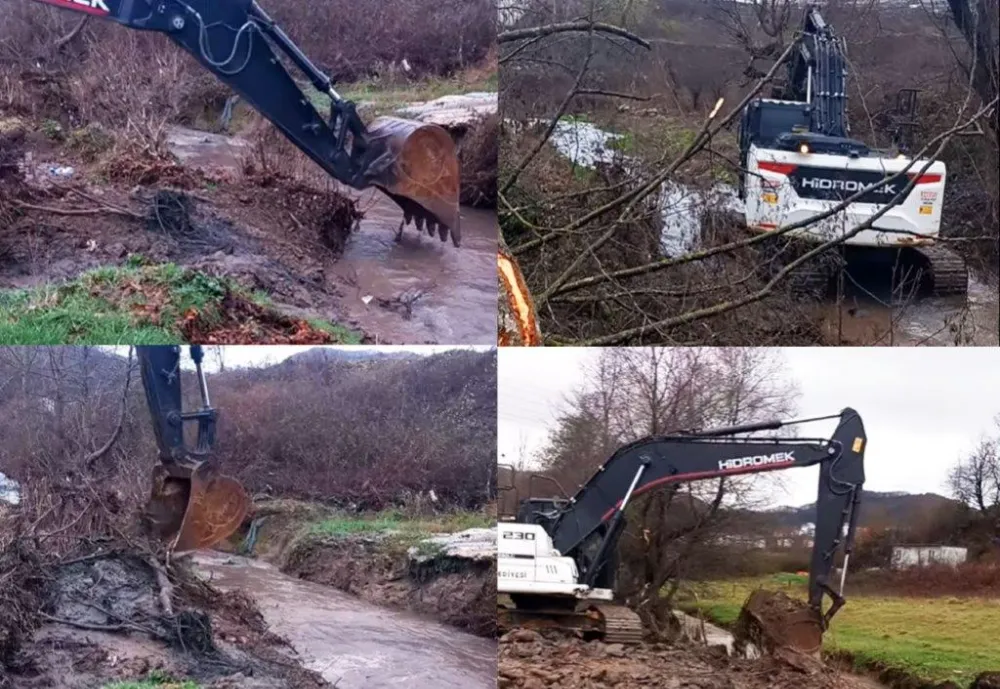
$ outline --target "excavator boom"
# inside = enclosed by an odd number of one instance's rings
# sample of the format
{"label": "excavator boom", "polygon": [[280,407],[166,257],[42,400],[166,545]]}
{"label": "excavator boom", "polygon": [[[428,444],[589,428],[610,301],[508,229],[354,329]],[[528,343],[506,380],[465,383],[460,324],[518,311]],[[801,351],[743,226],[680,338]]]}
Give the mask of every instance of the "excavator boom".
{"label": "excavator boom", "polygon": [[[239,482],[232,478],[220,475],[210,459],[217,414],[210,404],[207,386],[202,366],[203,352],[201,346],[190,346],[201,397],[201,407],[194,411],[183,411],[179,346],[138,346],[137,350],[142,380],[158,446],[160,463],[153,471],[151,495],[146,514],[152,533],[176,552],[186,552],[209,547],[227,538],[239,528],[250,509],[250,499]],[[195,447],[191,448],[185,443],[185,422],[194,422],[197,426]]]}
{"label": "excavator boom", "polygon": [[[822,632],[843,604],[843,582],[831,581],[837,555],[842,549],[845,555],[844,573],[853,545],[864,477],[863,459],[867,438],[860,416],[853,409],[844,409],[837,417],[840,423],[830,438],[746,435],[816,420],[776,421],[702,431],[684,432],[642,439],[624,446],[612,455],[571,499],[559,500],[533,498],[522,502],[516,522],[543,528],[545,542],[538,546],[539,533],[501,524],[501,558],[506,551],[511,558],[509,567],[500,566],[500,591],[536,606],[541,592],[579,598],[595,598],[594,587],[612,590],[615,572],[614,552],[624,527],[624,513],[631,499],[656,487],[677,483],[820,465],[813,552],[810,567],[808,620]],[[534,573],[552,572],[551,578],[533,583],[530,565],[523,564],[535,559]],[[822,609],[825,595],[833,601],[827,612]],[[560,574],[561,560],[573,560]]]}
{"label": "excavator boom", "polygon": [[[353,103],[339,96],[329,77],[319,70],[254,0],[34,0],[46,4],[115,21],[130,28],[164,33],[272,122],[295,145],[338,181],[360,190],[372,187],[380,188],[403,209],[405,223],[415,222],[418,228],[460,246],[459,167],[455,144],[444,128],[396,118],[380,118],[366,128]],[[273,45],[304,74],[314,88],[331,99],[329,121],[324,119],[278,58]]]}

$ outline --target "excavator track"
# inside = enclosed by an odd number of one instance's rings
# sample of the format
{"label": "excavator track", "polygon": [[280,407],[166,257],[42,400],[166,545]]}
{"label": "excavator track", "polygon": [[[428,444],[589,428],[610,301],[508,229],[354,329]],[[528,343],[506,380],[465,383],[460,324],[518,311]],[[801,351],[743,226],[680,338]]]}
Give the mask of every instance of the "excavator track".
{"label": "excavator track", "polygon": [[644,634],[641,621],[637,614],[625,606],[610,604],[594,604],[593,607],[602,615],[604,628],[603,639],[604,643],[633,644],[642,642]]}
{"label": "excavator track", "polygon": [[934,245],[914,248],[927,263],[932,279],[934,296],[965,296],[968,291],[968,269],[962,257],[946,247]]}

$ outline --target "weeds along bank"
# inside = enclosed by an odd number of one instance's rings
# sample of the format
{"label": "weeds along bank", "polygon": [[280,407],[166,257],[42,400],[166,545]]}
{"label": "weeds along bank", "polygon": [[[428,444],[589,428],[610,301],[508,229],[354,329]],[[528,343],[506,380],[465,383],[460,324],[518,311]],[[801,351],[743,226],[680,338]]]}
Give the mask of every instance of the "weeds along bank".
{"label": "weeds along bank", "polygon": [[[157,452],[137,370],[105,349],[82,347],[0,347],[0,375],[6,386],[0,406],[0,472],[20,488],[20,504],[0,511],[0,688],[57,686],[69,689],[123,689],[183,680],[183,689],[318,689],[336,684],[328,668],[317,668],[328,680],[302,667],[301,642],[315,632],[309,629],[286,642],[274,635],[273,620],[260,614],[275,607],[275,590],[209,587],[197,558],[162,558],[162,544],[147,539],[141,517]],[[302,526],[310,532],[300,549],[285,547],[288,555],[300,558],[285,571],[296,574],[314,566],[337,580],[306,577],[342,588],[363,574],[372,585],[370,600],[422,611],[487,637],[486,621],[476,616],[475,600],[496,597],[493,565],[430,539],[435,533],[495,525],[495,514],[486,507],[495,497],[495,352],[459,351],[431,356],[315,348],[276,363],[263,362],[252,368],[229,368],[223,351],[208,350],[207,357],[219,356],[207,381],[219,418],[215,448],[221,473],[239,476],[259,501],[240,543],[263,553]],[[419,593],[469,602],[451,618],[402,602]],[[375,552],[355,549],[353,540],[324,551],[327,535],[368,536],[383,532],[391,548]],[[379,643],[379,616],[361,604],[353,617],[370,626],[373,647]],[[306,517],[273,506],[305,504]],[[300,584],[285,578],[278,595]],[[288,513],[290,527],[270,530]],[[350,654],[333,642],[334,659]],[[240,592],[248,590],[259,596],[259,606]],[[404,656],[412,643],[393,649]],[[194,378],[182,382],[193,394]]]}

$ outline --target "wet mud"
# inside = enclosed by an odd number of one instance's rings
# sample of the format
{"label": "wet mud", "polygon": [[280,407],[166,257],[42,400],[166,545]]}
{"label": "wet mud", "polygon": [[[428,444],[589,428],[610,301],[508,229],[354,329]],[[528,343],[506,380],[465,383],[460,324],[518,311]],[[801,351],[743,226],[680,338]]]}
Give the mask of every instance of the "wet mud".
{"label": "wet mud", "polygon": [[244,591],[253,597],[271,630],[287,639],[299,653],[307,667],[318,672],[339,689],[384,689],[401,687],[435,687],[441,689],[491,689],[496,686],[497,645],[495,641],[472,636],[424,617],[378,607],[326,586],[293,578],[267,563],[231,555],[197,554],[196,562],[202,576],[221,589]]}
{"label": "wet mud", "polygon": [[708,647],[680,642],[671,644],[649,643],[627,646],[575,639],[552,633],[541,634],[528,629],[516,629],[501,638],[498,689],[800,689],[870,689],[881,686],[871,680],[843,673],[819,663],[809,665],[788,663],[780,658],[770,657],[752,660],[728,656],[723,647]]}
{"label": "wet mud", "polygon": [[[165,594],[152,567],[139,556],[113,554],[85,556],[34,574],[47,581],[40,611],[34,613],[42,624],[0,659],[0,686],[23,688],[93,689],[111,682],[141,680],[154,675],[192,680],[209,689],[224,689],[238,687],[280,689],[319,689],[330,686],[317,674],[301,667],[292,648],[268,630],[252,601],[238,593],[222,593],[195,579],[186,568],[173,568],[171,593]],[[164,596],[172,601],[169,610],[163,605]]]}

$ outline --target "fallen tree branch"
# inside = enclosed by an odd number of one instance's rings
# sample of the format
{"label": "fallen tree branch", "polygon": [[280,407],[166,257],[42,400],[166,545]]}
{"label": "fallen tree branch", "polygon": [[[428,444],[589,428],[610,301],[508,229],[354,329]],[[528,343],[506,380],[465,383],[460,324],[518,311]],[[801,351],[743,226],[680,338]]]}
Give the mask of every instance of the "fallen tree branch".
{"label": "fallen tree branch", "polygon": [[647,49],[651,49],[651,44],[646,40],[623,28],[601,22],[593,22],[585,20],[552,24],[536,27],[503,31],[498,34],[497,41],[501,44],[527,39],[539,38],[560,33],[579,32],[592,32],[609,34],[622,37]]}

